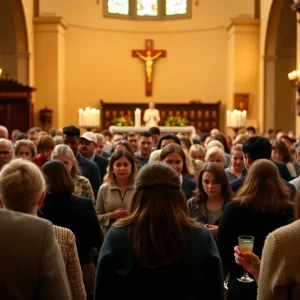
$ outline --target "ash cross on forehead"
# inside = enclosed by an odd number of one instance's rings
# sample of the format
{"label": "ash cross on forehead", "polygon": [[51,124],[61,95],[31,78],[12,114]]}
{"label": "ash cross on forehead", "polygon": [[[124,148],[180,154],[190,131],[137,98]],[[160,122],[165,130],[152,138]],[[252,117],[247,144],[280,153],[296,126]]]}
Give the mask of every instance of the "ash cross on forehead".
{"label": "ash cross on forehead", "polygon": [[146,96],[151,96],[152,94],[152,89],[153,69],[154,61],[160,57],[166,57],[166,50],[157,50],[153,49],[153,40],[149,39],[148,38],[145,42],[145,49],[141,50],[132,50],[132,56],[134,57],[138,57],[144,61],[145,62],[146,76]]}

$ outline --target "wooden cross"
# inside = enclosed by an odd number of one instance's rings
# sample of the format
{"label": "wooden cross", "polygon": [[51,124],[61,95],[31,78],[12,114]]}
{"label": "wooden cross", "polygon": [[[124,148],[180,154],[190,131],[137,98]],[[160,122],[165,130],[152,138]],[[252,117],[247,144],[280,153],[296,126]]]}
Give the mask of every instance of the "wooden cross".
{"label": "wooden cross", "polygon": [[148,38],[145,42],[145,48],[147,49],[141,50],[132,50],[132,56],[134,57],[138,57],[144,61],[145,62],[146,78],[146,96],[151,96],[152,94],[152,88],[153,72],[153,68],[154,62],[157,58],[162,57],[166,57],[166,50],[157,50],[153,49],[153,40],[149,39]]}

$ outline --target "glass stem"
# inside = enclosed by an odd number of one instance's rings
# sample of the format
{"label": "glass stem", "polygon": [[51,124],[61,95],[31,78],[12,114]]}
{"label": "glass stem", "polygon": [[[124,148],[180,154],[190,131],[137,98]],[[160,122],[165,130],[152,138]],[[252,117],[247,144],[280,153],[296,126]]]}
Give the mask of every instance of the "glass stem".
{"label": "glass stem", "polygon": [[249,275],[245,268],[244,269],[244,277],[249,277]]}

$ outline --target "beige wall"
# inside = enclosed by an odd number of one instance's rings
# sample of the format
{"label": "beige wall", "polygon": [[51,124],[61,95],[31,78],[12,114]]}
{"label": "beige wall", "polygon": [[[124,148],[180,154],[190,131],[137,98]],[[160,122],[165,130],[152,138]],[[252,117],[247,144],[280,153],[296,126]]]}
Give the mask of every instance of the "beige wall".
{"label": "beige wall", "polygon": [[[79,107],[91,106],[98,108],[100,99],[111,102],[127,101],[132,102],[148,102],[149,100],[159,102],[186,102],[193,99],[200,99],[204,102],[215,102],[222,99],[223,109],[225,104],[228,100],[227,79],[227,33],[225,28],[230,18],[240,15],[252,16],[254,12],[254,0],[238,0],[220,1],[216,10],[216,3],[212,1],[199,1],[199,6],[193,6],[193,18],[188,20],[173,21],[135,21],[108,19],[102,18],[102,5],[96,5],[96,1],[68,0],[40,0],[40,13],[53,13],[64,18],[68,24],[68,28],[66,32],[65,65],[65,74],[66,78],[65,93],[66,99],[61,118],[55,125],[63,126],[71,123],[77,125],[77,112]],[[151,98],[145,96],[144,88],[145,78],[144,64],[139,59],[131,57],[131,49],[143,49],[146,38],[154,39],[154,48],[167,49],[167,58],[162,58],[156,61],[153,82],[153,94]],[[48,107],[53,109],[49,99]],[[40,82],[41,86],[48,82]],[[46,69],[39,72],[47,72]]]}

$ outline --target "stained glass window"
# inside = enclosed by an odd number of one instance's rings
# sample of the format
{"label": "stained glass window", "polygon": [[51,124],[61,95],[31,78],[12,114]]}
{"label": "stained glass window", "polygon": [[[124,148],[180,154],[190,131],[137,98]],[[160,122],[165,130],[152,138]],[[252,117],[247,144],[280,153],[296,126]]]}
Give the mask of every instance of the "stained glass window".
{"label": "stained glass window", "polygon": [[137,15],[140,16],[158,16],[158,0],[137,0]]}
{"label": "stained glass window", "polygon": [[170,16],[173,15],[182,15],[187,13],[187,0],[166,0],[166,15]]}
{"label": "stained glass window", "polygon": [[128,15],[129,13],[129,0],[108,0],[108,13],[113,14]]}
{"label": "stained glass window", "polygon": [[103,13],[105,17],[109,17],[127,19],[149,19],[153,20],[155,19],[159,20],[168,19],[178,19],[187,18],[191,17],[191,0],[104,0],[103,3],[104,10]]}

